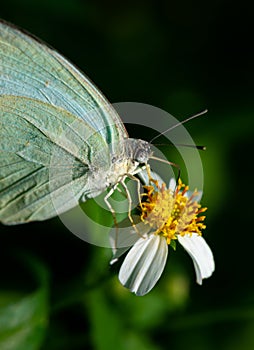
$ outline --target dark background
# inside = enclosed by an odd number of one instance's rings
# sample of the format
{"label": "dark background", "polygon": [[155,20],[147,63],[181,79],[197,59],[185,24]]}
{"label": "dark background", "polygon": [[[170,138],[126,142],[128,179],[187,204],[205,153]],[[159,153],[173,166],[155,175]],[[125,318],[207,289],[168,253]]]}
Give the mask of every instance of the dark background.
{"label": "dark background", "polygon": [[[254,348],[253,213],[252,156],[254,123],[253,90],[253,39],[251,34],[252,10],[246,2],[216,1],[211,2],[191,1],[121,2],[117,1],[45,0],[1,1],[0,17],[24,28],[56,48],[84,71],[112,102],[142,102],[159,107],[182,119],[205,108],[209,109],[208,115],[185,125],[197,144],[205,144],[208,150],[202,154],[205,176],[203,203],[208,206],[207,229],[204,234],[215,255],[216,272],[202,287],[196,285],[192,264],[189,257],[179,248],[171,256],[161,280],[151,293],[143,297],[136,297],[120,286],[117,277],[118,266],[110,270],[108,264],[111,254],[109,250],[89,245],[68,232],[58,218],[39,223],[9,227],[1,226],[0,247],[0,348],[20,350],[39,349],[93,349],[100,350],[116,348],[121,349],[153,350],[212,349],[248,350]],[[147,135],[134,135],[145,139]]]}

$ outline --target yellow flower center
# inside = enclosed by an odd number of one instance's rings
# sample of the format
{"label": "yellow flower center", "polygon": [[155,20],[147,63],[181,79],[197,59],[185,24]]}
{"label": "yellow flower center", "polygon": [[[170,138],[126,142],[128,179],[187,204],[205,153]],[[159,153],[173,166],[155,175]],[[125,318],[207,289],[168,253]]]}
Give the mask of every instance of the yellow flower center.
{"label": "yellow flower center", "polygon": [[160,186],[157,181],[150,179],[156,186],[158,190],[156,190],[154,186],[143,186],[148,191],[142,195],[148,199],[146,201],[141,203],[141,219],[145,224],[149,224],[155,230],[154,234],[159,234],[165,237],[168,245],[173,240],[177,239],[178,234],[182,236],[187,234],[191,235],[195,232],[201,236],[201,230],[206,227],[203,223],[205,216],[199,216],[200,213],[205,212],[208,208],[201,208],[201,205],[194,199],[200,194],[196,189],[189,198],[185,195],[189,188],[183,184],[179,178],[178,184],[175,190],[167,189],[164,183]]}

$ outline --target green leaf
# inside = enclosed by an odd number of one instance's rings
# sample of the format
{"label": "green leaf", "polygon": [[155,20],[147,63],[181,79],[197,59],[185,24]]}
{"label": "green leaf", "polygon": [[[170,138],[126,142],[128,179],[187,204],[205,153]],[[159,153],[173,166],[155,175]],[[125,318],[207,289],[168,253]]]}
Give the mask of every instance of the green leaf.
{"label": "green leaf", "polygon": [[40,287],[34,292],[26,296],[17,293],[12,291],[7,292],[0,291],[0,305],[5,305],[0,308],[0,350],[33,350],[40,349],[44,336],[48,321],[48,299],[47,280],[45,277],[45,272],[38,262],[33,259],[30,263],[33,262],[33,266],[36,277],[40,283]]}

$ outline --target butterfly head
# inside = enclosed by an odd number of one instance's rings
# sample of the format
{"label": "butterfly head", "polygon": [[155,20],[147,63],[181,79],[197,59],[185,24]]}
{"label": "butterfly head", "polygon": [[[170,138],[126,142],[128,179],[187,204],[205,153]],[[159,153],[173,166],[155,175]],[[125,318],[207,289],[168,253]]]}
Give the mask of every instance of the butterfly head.
{"label": "butterfly head", "polygon": [[139,139],[135,139],[129,138],[125,140],[125,154],[127,158],[131,159],[140,164],[146,164],[151,156],[152,156],[152,152],[150,143],[146,141]]}

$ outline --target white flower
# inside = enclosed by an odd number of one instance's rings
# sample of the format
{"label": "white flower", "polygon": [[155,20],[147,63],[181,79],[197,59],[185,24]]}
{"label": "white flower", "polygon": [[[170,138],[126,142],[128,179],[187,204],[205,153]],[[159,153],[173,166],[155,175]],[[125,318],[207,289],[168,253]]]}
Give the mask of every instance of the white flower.
{"label": "white flower", "polygon": [[[131,240],[133,245],[126,256],[119,272],[119,279],[122,284],[136,294],[141,296],[147,294],[155,285],[163,272],[166,262],[168,254],[168,244],[174,247],[176,239],[180,243],[189,254],[193,261],[196,274],[196,280],[198,284],[202,284],[202,279],[210,277],[215,268],[213,256],[211,250],[201,235],[201,230],[205,228],[203,222],[206,217],[198,215],[205,211],[198,202],[200,198],[200,193],[196,191],[189,193],[188,188],[179,180],[177,187],[174,180],[171,180],[168,189],[164,183],[160,185],[158,181],[154,180],[152,186],[144,186],[148,192],[145,195],[148,199],[141,204],[141,218],[142,222],[137,226],[140,233],[139,237],[133,230]],[[129,247],[119,249],[115,249],[115,253],[111,262],[114,263]],[[124,246],[124,242],[131,239],[121,232],[118,238],[118,242]]]}

